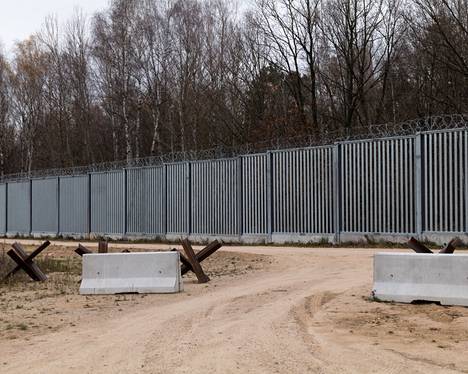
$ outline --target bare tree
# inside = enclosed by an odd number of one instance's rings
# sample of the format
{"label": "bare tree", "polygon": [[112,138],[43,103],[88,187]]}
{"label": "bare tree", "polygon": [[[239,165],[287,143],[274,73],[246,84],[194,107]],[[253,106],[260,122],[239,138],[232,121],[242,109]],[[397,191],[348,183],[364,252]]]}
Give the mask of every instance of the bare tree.
{"label": "bare tree", "polygon": [[258,12],[258,27],[263,31],[264,42],[267,47],[266,56],[270,63],[281,70],[287,75],[294,78],[286,81],[292,93],[303,121],[306,122],[306,112],[310,113],[310,121],[313,128],[318,129],[317,79],[318,73],[318,46],[319,0],[259,0],[257,4]]}
{"label": "bare tree", "polygon": [[468,55],[464,47],[465,44],[468,40],[468,2],[455,0],[415,0],[415,12],[412,21],[416,22],[416,30],[420,30],[427,25],[433,26],[437,31],[440,38],[437,42],[442,49],[438,54],[438,58],[445,64],[451,68],[463,74],[468,75]]}
{"label": "bare tree", "polygon": [[382,28],[384,23],[385,5],[383,0],[376,1],[362,0],[347,0],[343,1],[331,0],[326,2],[323,11],[321,26],[328,54],[327,69],[322,69],[322,75],[330,95],[330,101],[334,101],[333,108],[339,108],[339,112],[335,114],[343,125],[348,131],[357,124],[369,123],[370,118],[369,107],[369,94],[377,85],[384,70],[386,53],[382,40]]}
{"label": "bare tree", "polygon": [[71,133],[69,127],[70,120],[69,111],[69,88],[62,49],[61,32],[57,18],[52,17],[47,17],[45,21],[43,29],[38,35],[38,46],[41,50],[45,60],[46,76],[45,83],[44,100],[46,105],[45,112],[50,127],[54,128],[58,136],[52,138],[49,142],[51,156],[63,167],[73,165],[73,156],[71,150],[71,141],[70,137]]}
{"label": "bare tree", "polygon": [[[190,143],[196,144],[198,140],[198,133],[200,124],[199,117],[201,106],[200,106],[198,89],[203,79],[203,48],[204,28],[202,6],[195,0],[180,1],[175,2],[171,9],[169,17],[171,43],[173,47],[171,58],[172,62],[170,72],[172,83],[175,90],[173,97],[175,110],[180,138],[180,145],[182,152],[191,148]],[[171,144],[175,143],[175,133],[171,133]]]}
{"label": "bare tree", "polygon": [[41,147],[40,136],[44,136],[45,116],[44,110],[45,108],[46,74],[46,59],[43,53],[40,49],[36,37],[31,38],[17,45],[13,63],[12,73],[10,78],[12,94],[12,120],[16,128],[20,131],[19,138],[19,151],[21,155],[21,165],[20,170],[27,172],[32,171],[37,149]]}
{"label": "bare tree", "polygon": [[92,85],[91,78],[90,56],[91,50],[90,39],[87,34],[87,21],[83,13],[77,11],[71,20],[67,23],[63,51],[63,59],[65,66],[65,73],[68,87],[67,94],[69,105],[69,116],[73,126],[74,143],[73,154],[79,164],[96,162],[95,146],[96,142],[93,139],[93,97],[92,93],[94,89]]}
{"label": "bare tree", "polygon": [[465,46],[468,42],[468,5],[467,1],[441,0],[430,1],[422,0],[417,0],[414,4],[407,22],[412,31],[411,38],[414,59],[410,65],[415,66],[414,73],[415,78],[420,80],[418,94],[421,99],[418,103],[419,112],[430,114],[440,112],[463,112],[467,110],[466,99],[466,86],[468,75],[468,55]]}
{"label": "bare tree", "polygon": [[134,66],[132,59],[133,37],[132,31],[134,19],[136,0],[127,1],[119,0],[113,2],[110,10],[105,14],[99,14],[95,17],[94,26],[94,54],[99,70],[100,89],[105,108],[111,118],[113,125],[114,153],[118,157],[117,145],[119,128],[123,130],[126,159],[129,163],[133,156],[135,135],[131,124],[132,108],[132,92],[135,83],[133,70]]}
{"label": "bare tree", "polygon": [[137,21],[137,30],[138,36],[136,40],[137,67],[139,71],[138,75],[141,77],[142,91],[142,104],[144,108],[150,115],[152,132],[150,150],[151,155],[159,154],[163,153],[162,134],[161,136],[162,128],[161,113],[163,104],[167,102],[167,98],[165,94],[168,90],[168,78],[169,60],[171,49],[169,34],[169,25],[167,15],[169,10],[166,4],[162,5],[158,2],[147,0],[141,4],[138,10]]}
{"label": "bare tree", "polygon": [[375,115],[371,120],[376,123],[391,121],[397,122],[397,113],[396,102],[394,94],[395,89],[394,84],[396,79],[394,66],[398,65],[398,58],[402,52],[403,40],[407,33],[407,27],[405,22],[406,4],[404,0],[385,0],[383,10],[382,24],[379,31],[380,37],[379,43],[381,44],[382,54],[382,67],[378,77],[380,94],[375,105]]}
{"label": "bare tree", "polygon": [[4,175],[6,170],[6,166],[5,164],[8,154],[14,143],[14,140],[9,120],[10,110],[10,97],[8,80],[9,70],[8,64],[4,56],[0,52],[0,175]]}

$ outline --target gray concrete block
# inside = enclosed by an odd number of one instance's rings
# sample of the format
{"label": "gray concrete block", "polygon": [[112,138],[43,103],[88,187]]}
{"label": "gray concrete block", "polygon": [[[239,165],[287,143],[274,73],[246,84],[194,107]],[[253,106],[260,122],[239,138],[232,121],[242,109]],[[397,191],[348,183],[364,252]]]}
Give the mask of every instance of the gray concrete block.
{"label": "gray concrete block", "polygon": [[101,254],[88,254],[83,256],[83,262],[82,281],[79,293],[85,295],[96,294],[142,293],[176,293],[183,290],[183,283],[181,275],[179,253],[177,252],[153,252],[149,253],[123,253]]}
{"label": "gray concrete block", "polygon": [[460,254],[433,254],[391,253],[379,253],[374,256],[374,277],[373,296],[380,300],[408,303],[415,301],[424,301],[439,302],[443,305],[455,305],[468,306],[468,255]]}

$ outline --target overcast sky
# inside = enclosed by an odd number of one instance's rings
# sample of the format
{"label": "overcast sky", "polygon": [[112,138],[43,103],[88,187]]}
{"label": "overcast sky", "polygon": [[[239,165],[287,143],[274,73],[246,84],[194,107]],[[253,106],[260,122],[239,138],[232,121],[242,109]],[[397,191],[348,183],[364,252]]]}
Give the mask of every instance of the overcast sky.
{"label": "overcast sky", "polygon": [[46,16],[51,15],[56,15],[60,22],[64,22],[73,15],[75,9],[80,8],[87,14],[91,14],[98,10],[105,8],[108,4],[110,0],[0,0],[0,42],[7,53],[10,53],[15,41],[19,41],[24,39],[33,33],[40,30]]}
{"label": "overcast sky", "polygon": [[[2,49],[10,55],[16,41],[20,41],[26,38],[30,35],[40,30],[43,24],[45,17],[49,15],[56,15],[61,24],[71,17],[76,9],[81,9],[86,15],[91,15],[96,11],[106,8],[111,0],[0,0],[0,44],[3,48]],[[245,10],[254,0],[237,0],[240,5],[241,10]]]}

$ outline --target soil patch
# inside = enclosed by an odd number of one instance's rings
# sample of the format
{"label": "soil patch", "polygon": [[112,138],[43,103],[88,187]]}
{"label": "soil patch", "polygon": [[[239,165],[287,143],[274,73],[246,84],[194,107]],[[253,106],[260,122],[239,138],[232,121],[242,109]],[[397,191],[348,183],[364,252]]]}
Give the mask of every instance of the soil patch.
{"label": "soil patch", "polygon": [[[162,302],[173,298],[163,298],[159,295],[133,295],[99,296],[79,296],[79,288],[81,276],[81,258],[75,254],[73,248],[50,245],[35,261],[50,278],[45,282],[33,282],[21,271],[8,281],[0,283],[0,339],[13,339],[24,338],[52,331],[57,331],[66,327],[73,327],[84,318],[95,318],[98,314],[109,313],[120,313],[149,303]],[[191,295],[210,287],[217,287],[218,281],[244,276],[252,272],[261,270],[275,262],[270,256],[253,254],[233,253],[219,251],[202,263],[203,267],[213,281],[201,288],[192,289],[186,286],[186,294]],[[12,269],[15,265],[6,254],[9,246],[0,244],[0,277]],[[196,282],[196,276],[190,272],[184,278],[184,284],[190,285]],[[31,246],[24,246],[28,253],[35,249]],[[141,252],[145,250],[132,248],[131,252]],[[112,249],[111,252],[121,252]]]}

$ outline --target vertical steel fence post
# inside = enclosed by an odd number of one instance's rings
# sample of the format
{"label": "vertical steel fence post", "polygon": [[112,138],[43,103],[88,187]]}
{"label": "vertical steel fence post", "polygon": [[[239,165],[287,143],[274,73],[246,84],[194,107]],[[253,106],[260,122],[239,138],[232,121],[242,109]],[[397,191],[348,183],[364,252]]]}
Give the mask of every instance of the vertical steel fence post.
{"label": "vertical steel fence post", "polygon": [[33,206],[32,187],[32,179],[29,179],[29,220],[29,235],[31,238],[32,234],[32,229],[33,217],[32,219],[33,213]]}
{"label": "vertical steel fence post", "polygon": [[60,187],[61,183],[60,185],[61,178],[59,177],[57,177],[57,236],[59,236],[61,231],[60,226]]}
{"label": "vertical steel fence post", "polygon": [[272,172],[273,163],[272,152],[268,150],[267,155],[267,187],[266,185],[267,191],[267,239],[268,243],[272,243],[273,221],[273,170]]}
{"label": "vertical steel fence post", "polygon": [[422,159],[422,133],[417,133],[415,137],[415,148],[414,159],[415,167],[414,165],[415,175],[415,208],[414,212],[415,216],[415,233],[420,240],[422,235],[423,229],[423,189],[422,182],[423,178]]}
{"label": "vertical steel fence post", "polygon": [[5,183],[5,236],[6,238],[9,230],[8,225],[9,227],[8,218],[8,188],[9,183]]}
{"label": "vertical steel fence post", "polygon": [[334,237],[334,243],[339,244],[341,240],[340,236],[341,230],[341,214],[342,210],[341,203],[342,205],[341,196],[341,183],[342,185],[341,176],[341,143],[336,143],[333,147],[333,194],[332,198],[333,204],[333,209]]}
{"label": "vertical steel fence post", "polygon": [[238,228],[239,240],[240,242],[243,235],[243,190],[242,185],[243,181],[242,170],[242,162],[243,160],[241,155],[237,159],[237,171],[238,175],[236,180],[237,186],[237,208],[238,206],[237,213],[238,215],[237,220]]}
{"label": "vertical steel fence post", "polygon": [[91,173],[88,173],[87,177],[88,177],[88,225],[88,230],[87,235],[88,233],[88,238],[91,238],[92,228],[92,186],[91,188],[92,181],[91,183],[92,178]]}
{"label": "vertical steel fence post", "polygon": [[186,177],[188,191],[187,192],[187,200],[188,198],[187,208],[188,212],[187,213],[187,236],[190,236],[192,232],[192,211],[193,207],[192,206],[193,202],[192,189],[192,162],[188,161],[190,162],[187,162],[187,179]]}
{"label": "vertical steel fence post", "polygon": [[468,130],[465,130],[464,133],[464,155],[465,171],[464,175],[465,203],[464,208],[465,206],[465,233],[467,233],[468,235]]}
{"label": "vertical steel fence post", "polygon": [[163,211],[161,215],[161,216],[163,220],[162,225],[162,229],[165,241],[166,239],[167,241],[167,231],[168,227],[167,222],[168,217],[167,212],[168,199],[168,195],[167,190],[168,192],[167,183],[167,164],[163,164],[163,181],[162,202],[162,207]]}
{"label": "vertical steel fence post", "polygon": [[128,188],[127,184],[128,178],[128,169],[124,168],[124,218],[124,231],[123,235],[125,239],[126,238],[128,230]]}

